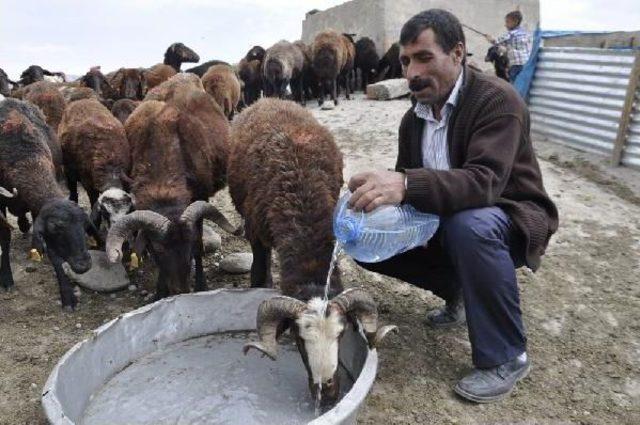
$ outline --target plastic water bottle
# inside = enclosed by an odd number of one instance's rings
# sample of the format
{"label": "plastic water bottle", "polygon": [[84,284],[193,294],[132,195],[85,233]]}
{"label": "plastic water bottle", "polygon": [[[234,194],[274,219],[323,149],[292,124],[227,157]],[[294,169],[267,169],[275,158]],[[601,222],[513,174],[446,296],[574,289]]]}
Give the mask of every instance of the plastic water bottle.
{"label": "plastic water bottle", "polygon": [[421,213],[409,204],[381,206],[369,213],[355,211],[349,208],[347,203],[352,193],[347,191],[338,201],[334,214],[333,228],[338,243],[346,253],[356,260],[369,263],[382,261],[403,252],[425,244],[435,233],[439,225],[439,217],[433,214]]}

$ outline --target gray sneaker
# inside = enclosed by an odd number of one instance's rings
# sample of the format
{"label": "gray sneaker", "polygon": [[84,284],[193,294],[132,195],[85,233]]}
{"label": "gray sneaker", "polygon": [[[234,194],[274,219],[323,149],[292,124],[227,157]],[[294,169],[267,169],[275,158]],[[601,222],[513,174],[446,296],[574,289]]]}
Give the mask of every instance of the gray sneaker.
{"label": "gray sneaker", "polygon": [[444,307],[433,310],[427,313],[426,318],[426,323],[435,328],[446,328],[461,325],[466,323],[466,317],[462,295],[459,294],[454,301],[448,302]]}
{"label": "gray sneaker", "polygon": [[476,368],[468,375],[459,381],[453,389],[457,394],[466,399],[478,403],[489,403],[498,401],[507,397],[513,390],[517,382],[526,377],[530,371],[531,367],[531,363],[528,358],[524,361],[517,358],[508,362],[496,367],[483,369]]}

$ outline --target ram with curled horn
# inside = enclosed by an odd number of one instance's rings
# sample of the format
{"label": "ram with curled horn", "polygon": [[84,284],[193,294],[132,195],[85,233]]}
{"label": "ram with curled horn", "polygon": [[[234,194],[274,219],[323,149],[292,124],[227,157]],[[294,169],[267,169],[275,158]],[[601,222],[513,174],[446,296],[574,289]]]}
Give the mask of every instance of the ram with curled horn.
{"label": "ram with curled horn", "polygon": [[313,298],[307,302],[292,297],[280,296],[265,300],[259,307],[257,317],[257,326],[259,341],[248,343],[243,350],[246,355],[251,348],[258,350],[273,360],[277,358],[277,339],[286,328],[290,328],[308,374],[309,389],[315,397],[318,390],[322,391],[323,400],[330,402],[336,400],[340,392],[338,376],[339,343],[347,324],[351,323],[356,327],[358,322],[372,350],[390,331],[397,330],[396,326],[389,325],[379,327],[376,302],[363,288],[352,288],[346,290],[327,302],[319,298]]}
{"label": "ram with curled horn", "polygon": [[159,269],[156,298],[190,291],[188,280],[193,258],[195,262],[195,291],[206,289],[203,267],[202,223],[204,218],[213,221],[226,231],[233,233],[234,229],[222,214],[207,200],[224,186],[228,151],[228,121],[215,103],[204,90],[196,75],[176,75],[153,89],[148,96],[152,98],[141,103],[126,121],[125,129],[132,151],[132,189],[136,210],[126,215],[111,226],[107,239],[107,254],[113,263],[122,257],[122,246],[127,237],[138,231],[134,251],[140,256],[148,249]]}
{"label": "ram with curled horn", "polygon": [[[339,394],[339,383],[336,375],[338,359],[339,341],[349,320],[359,319],[371,346],[375,346],[390,328],[377,329],[377,310],[373,300],[363,289],[343,290],[338,266],[331,268],[334,240],[332,228],[332,217],[342,184],[342,156],[330,132],[302,107],[292,102],[275,99],[261,99],[234,118],[231,131],[231,150],[227,172],[230,195],[245,224],[245,233],[251,244],[253,256],[251,283],[252,287],[272,286],[271,266],[272,250],[276,251],[280,269],[279,287],[284,296],[265,301],[260,307],[257,318],[260,341],[249,344],[245,349],[256,348],[274,360],[277,353],[277,337],[287,328],[291,328],[308,373],[310,388],[314,396],[320,387],[322,400],[330,404]],[[327,296],[331,301],[325,302],[325,287],[329,279],[330,285]]]}

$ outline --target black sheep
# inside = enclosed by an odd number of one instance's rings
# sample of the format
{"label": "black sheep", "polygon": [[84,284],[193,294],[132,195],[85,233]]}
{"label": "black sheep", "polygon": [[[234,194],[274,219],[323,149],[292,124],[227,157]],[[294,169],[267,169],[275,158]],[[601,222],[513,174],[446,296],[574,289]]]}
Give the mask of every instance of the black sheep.
{"label": "black sheep", "polygon": [[[54,268],[59,284],[62,306],[67,309],[74,309],[77,303],[72,286],[62,267],[63,262],[67,263],[75,273],[83,273],[91,269],[91,258],[86,248],[85,230],[89,231],[94,237],[98,238],[97,232],[90,222],[88,217],[80,207],[66,198],[56,180],[54,166],[47,139],[53,136],[39,109],[30,103],[12,99],[8,99],[0,103],[0,173],[0,186],[11,190],[16,189],[18,200],[26,205],[34,218],[32,247],[39,252],[46,252]],[[0,285],[8,289],[14,285],[8,260],[4,256],[9,247],[5,234],[3,238],[3,255]]]}
{"label": "black sheep", "polygon": [[11,81],[5,71],[0,68],[0,95],[8,97],[11,93],[11,88],[9,85],[17,86],[17,83]]}
{"label": "black sheep", "polygon": [[399,59],[400,45],[396,42],[389,48],[378,64],[377,71],[380,81],[388,79],[402,78],[402,67]]}
{"label": "black sheep", "polygon": [[379,56],[377,52],[375,44],[373,40],[367,37],[363,37],[356,42],[355,46],[356,50],[355,65],[356,70],[360,70],[361,76],[361,90],[365,92],[367,84],[375,82],[379,60]]}
{"label": "black sheep", "polygon": [[63,81],[65,80],[65,75],[61,72],[52,72],[45,69],[37,65],[30,65],[26,70],[22,72],[19,82],[23,86],[31,84],[35,82],[44,80],[44,76],[57,76],[62,77]]}
{"label": "black sheep", "polygon": [[211,66],[222,64],[226,65],[230,65],[227,62],[219,60],[211,60],[209,61],[192,68],[185,70],[185,72],[195,74],[201,77],[204,75]]}
{"label": "black sheep", "polygon": [[506,81],[509,81],[508,68],[509,70],[509,61],[508,57],[507,50],[504,46],[494,45],[489,48],[485,57],[485,62],[492,62],[495,70],[496,76]]}

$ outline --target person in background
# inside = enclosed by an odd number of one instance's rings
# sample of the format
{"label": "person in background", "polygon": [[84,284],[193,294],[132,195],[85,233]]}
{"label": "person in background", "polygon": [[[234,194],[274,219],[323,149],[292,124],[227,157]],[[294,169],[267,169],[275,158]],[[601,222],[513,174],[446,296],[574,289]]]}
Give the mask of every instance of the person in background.
{"label": "person in background", "polygon": [[509,60],[509,79],[513,83],[516,77],[527,62],[530,56],[532,48],[532,35],[524,29],[521,25],[523,18],[521,11],[511,11],[505,17],[505,25],[508,31],[504,34],[495,39],[489,35],[486,35],[487,40],[493,44],[503,45],[507,47]]}

